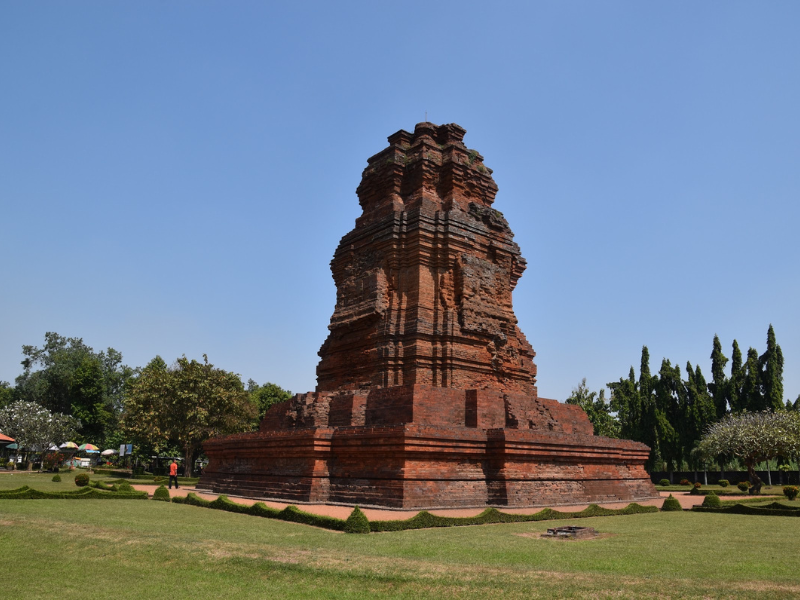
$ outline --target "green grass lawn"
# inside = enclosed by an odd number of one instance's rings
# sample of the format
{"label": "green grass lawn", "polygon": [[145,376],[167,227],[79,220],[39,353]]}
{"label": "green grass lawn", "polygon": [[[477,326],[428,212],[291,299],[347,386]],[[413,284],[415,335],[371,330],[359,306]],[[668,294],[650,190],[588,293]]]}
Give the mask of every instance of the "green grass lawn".
{"label": "green grass lawn", "polygon": [[[43,473],[19,471],[8,473],[0,473],[0,490],[14,489],[27,485],[32,488],[42,491],[60,491],[77,489],[74,482],[75,475],[79,473],[88,473],[91,479],[112,483],[122,481],[122,479],[113,477],[103,474],[98,474],[82,469],[76,469],[72,471],[59,472],[62,482],[52,482],[54,473]],[[159,484],[150,479],[127,480],[133,484],[152,485]],[[179,485],[192,485],[198,481],[196,478],[186,478],[178,477]],[[166,477],[159,483],[168,484],[168,480]]]}
{"label": "green grass lawn", "polygon": [[[0,500],[0,549],[5,561],[0,573],[0,589],[7,598],[171,598],[365,598],[374,596],[403,598],[706,597],[790,598],[800,596],[800,559],[796,552],[800,518],[747,516],[682,512],[595,518],[562,523],[595,527],[604,537],[585,541],[542,540],[538,535],[561,521],[420,530],[370,535],[349,535],[302,525],[189,506],[150,501],[58,500]],[[60,486],[75,486],[66,477]],[[0,485],[7,486],[7,476],[0,476]]]}

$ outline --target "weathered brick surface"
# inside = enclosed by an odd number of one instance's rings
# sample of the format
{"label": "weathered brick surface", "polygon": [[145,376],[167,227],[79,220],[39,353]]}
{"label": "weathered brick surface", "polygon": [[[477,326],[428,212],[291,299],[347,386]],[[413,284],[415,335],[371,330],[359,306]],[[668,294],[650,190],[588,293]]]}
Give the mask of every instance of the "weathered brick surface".
{"label": "weathered brick surface", "polygon": [[389,147],[370,158],[357,192],[363,210],[354,230],[342,238],[331,265],[338,296],[327,339],[320,350],[317,389],[273,407],[262,421],[259,432],[209,440],[204,446],[210,461],[199,485],[215,491],[303,502],[328,502],[408,508],[460,506],[531,506],[649,498],[657,495],[643,467],[650,449],[639,443],[592,436],[592,426],[580,408],[537,397],[535,354],[517,325],[511,294],[526,265],[504,216],[491,207],[498,189],[480,155],[463,145],[464,130],[456,125],[420,123],[413,134],[401,131],[389,137]]}

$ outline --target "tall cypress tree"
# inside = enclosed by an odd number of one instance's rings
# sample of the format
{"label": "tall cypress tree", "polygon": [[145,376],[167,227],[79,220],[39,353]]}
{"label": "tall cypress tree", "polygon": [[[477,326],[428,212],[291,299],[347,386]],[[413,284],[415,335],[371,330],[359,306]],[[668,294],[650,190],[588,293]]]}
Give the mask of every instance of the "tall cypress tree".
{"label": "tall cypress tree", "polygon": [[645,345],[642,349],[640,376],[637,382],[634,368],[631,366],[628,377],[606,384],[611,390],[611,409],[617,413],[617,417],[620,423],[620,437],[648,444],[651,450],[646,468],[652,469],[660,455],[658,446],[656,408],[654,400],[653,387],[657,377],[651,375],[649,364],[649,351]]}
{"label": "tall cypress tree", "polygon": [[742,398],[743,371],[742,360],[742,354],[737,341],[734,338],[732,347],[731,370],[731,374],[727,390],[727,398],[731,412],[740,412],[746,409],[746,404]]}
{"label": "tall cypress tree", "polygon": [[712,362],[712,382],[707,385],[708,389],[711,394],[715,408],[716,418],[720,419],[728,412],[727,401],[729,381],[725,374],[725,367],[729,359],[724,356],[718,335],[715,334],[713,344],[712,352],[710,357]]}
{"label": "tall cypress tree", "polygon": [[681,422],[681,399],[683,383],[680,374],[680,367],[676,365],[673,369],[669,360],[665,358],[662,362],[658,377],[655,382],[656,434],[659,449],[670,473],[670,479],[674,469],[680,465],[684,457],[681,442],[681,438],[674,426]]}
{"label": "tall cypress tree", "polygon": [[747,354],[747,360],[744,367],[744,373],[742,381],[740,404],[742,405],[742,409],[751,412],[758,412],[767,409],[764,401],[764,397],[761,392],[761,373],[758,353],[754,348],[750,347]]}
{"label": "tall cypress tree", "polygon": [[781,349],[777,343],[775,333],[771,323],[768,332],[766,352],[759,359],[759,363],[761,379],[761,389],[764,407],[773,410],[779,410],[784,407],[783,394],[783,374],[784,360]]}

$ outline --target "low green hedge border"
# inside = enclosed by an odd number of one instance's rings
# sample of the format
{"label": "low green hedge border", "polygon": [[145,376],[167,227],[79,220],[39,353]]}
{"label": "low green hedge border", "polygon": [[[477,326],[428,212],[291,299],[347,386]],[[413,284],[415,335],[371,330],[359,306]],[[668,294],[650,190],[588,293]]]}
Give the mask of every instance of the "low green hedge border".
{"label": "low green hedge border", "polygon": [[101,490],[91,486],[87,486],[77,490],[58,492],[44,492],[33,489],[28,486],[24,486],[13,490],[0,491],[0,499],[148,499],[147,492],[117,492]]}
{"label": "low green hedge border", "polygon": [[368,525],[371,532],[384,532],[426,528],[477,525],[493,523],[510,523],[579,518],[636,514],[658,512],[658,508],[653,506],[643,506],[633,502],[623,509],[606,509],[593,504],[579,512],[564,512],[548,509],[529,515],[503,513],[494,508],[488,508],[475,517],[440,517],[423,510],[412,518],[406,520],[368,521],[358,507],[354,508],[353,513],[347,521],[341,519],[304,512],[292,505],[280,510],[268,507],[262,501],[250,506],[232,502],[223,494],[213,501],[201,499],[193,493],[184,497],[171,498],[173,503],[185,504],[306,524],[328,529],[356,533],[364,533],[364,521]]}
{"label": "low green hedge border", "polygon": [[723,506],[719,508],[699,507],[693,507],[692,510],[696,512],[706,512],[748,515],[773,516],[800,516],[800,507],[793,507],[787,506],[778,502],[774,502],[761,507],[755,506],[749,506],[744,504],[738,503],[731,506]]}
{"label": "low green hedge border", "polygon": [[304,512],[292,505],[280,510],[266,506],[262,501],[249,506],[232,502],[225,495],[221,495],[214,501],[203,500],[194,493],[190,493],[185,497],[175,497],[170,500],[174,503],[184,504],[256,516],[306,524],[339,531],[343,531],[345,527],[345,521],[341,519]]}

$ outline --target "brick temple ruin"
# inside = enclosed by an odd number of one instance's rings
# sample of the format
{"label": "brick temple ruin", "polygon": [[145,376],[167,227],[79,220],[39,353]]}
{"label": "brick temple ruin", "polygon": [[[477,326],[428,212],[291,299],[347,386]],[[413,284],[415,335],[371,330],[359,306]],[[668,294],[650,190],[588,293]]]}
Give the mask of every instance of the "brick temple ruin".
{"label": "brick temple ruin", "polygon": [[512,291],[527,265],[504,216],[492,207],[498,189],[481,155],[463,144],[465,130],[456,124],[440,125],[418,123],[413,134],[402,130],[388,137],[389,146],[369,159],[357,192],[363,212],[352,231],[343,237],[330,264],[338,295],[327,338],[319,351],[317,391],[298,395],[269,409],[257,432],[210,439],[203,447],[210,461],[197,487],[221,493],[303,502],[410,508],[495,506],[518,507],[609,501],[629,501],[658,497],[644,467],[650,449],[641,443],[595,436],[587,416],[581,408],[538,397],[533,349],[518,326],[512,305]]}

